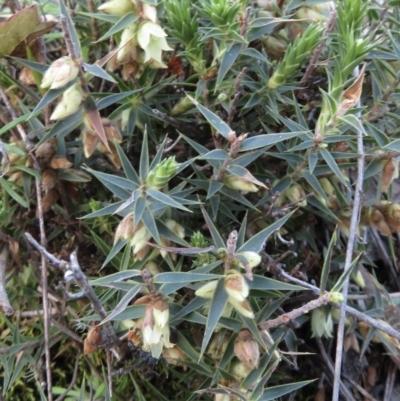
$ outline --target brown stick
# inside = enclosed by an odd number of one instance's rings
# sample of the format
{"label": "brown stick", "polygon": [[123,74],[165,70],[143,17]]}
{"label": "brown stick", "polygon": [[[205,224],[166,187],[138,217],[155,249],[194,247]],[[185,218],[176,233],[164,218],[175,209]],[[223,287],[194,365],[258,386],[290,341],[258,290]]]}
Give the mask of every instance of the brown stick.
{"label": "brown stick", "polygon": [[7,295],[6,288],[6,273],[7,261],[9,250],[8,242],[4,242],[1,248],[0,257],[0,305],[4,312],[7,316],[11,316],[14,312],[10,302]]}

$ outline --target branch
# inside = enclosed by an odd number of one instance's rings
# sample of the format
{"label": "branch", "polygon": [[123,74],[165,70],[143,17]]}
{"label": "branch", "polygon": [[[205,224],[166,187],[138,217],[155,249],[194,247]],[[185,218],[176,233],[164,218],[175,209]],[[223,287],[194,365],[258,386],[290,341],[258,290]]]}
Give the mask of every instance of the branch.
{"label": "branch", "polygon": [[[372,318],[364,313],[357,310],[347,305],[346,304],[345,310],[348,314],[366,323],[370,326],[375,328],[399,340],[400,342],[400,332],[399,332],[388,325],[378,321],[376,319]],[[313,285],[293,277],[282,269],[279,265],[274,265],[273,269],[276,274],[285,280],[301,286],[312,291],[316,296],[319,296],[321,292],[319,288]],[[342,304],[333,303],[329,302],[329,304],[338,309],[340,309]]]}
{"label": "branch", "polygon": [[280,325],[285,324],[292,320],[296,319],[298,317],[308,313],[312,310],[327,304],[329,301],[329,293],[323,294],[323,296],[311,301],[299,308],[293,310],[280,316],[277,318],[269,320],[258,325],[261,329],[265,330],[271,328],[276,327]]}
{"label": "branch", "polygon": [[[349,235],[346,252],[344,271],[346,271],[351,267],[353,256],[353,252],[357,235],[357,228],[359,224],[361,207],[361,199],[363,191],[364,169],[364,155],[363,134],[361,130],[358,130],[357,135],[357,152],[360,156],[357,161],[358,168],[357,171],[357,178],[350,224],[349,231]],[[342,288],[343,300],[340,309],[340,317],[338,326],[336,352],[335,365],[335,375],[334,379],[332,401],[339,401],[340,388],[339,390],[340,383],[341,369],[343,352],[346,311],[349,282],[349,276],[348,276]],[[353,72],[353,76],[359,77],[360,69],[358,65]],[[357,107],[360,107],[360,99],[358,101]]]}
{"label": "branch", "polygon": [[9,249],[8,243],[4,242],[1,249],[0,256],[0,305],[7,316],[11,316],[14,312],[6,292],[6,273],[7,261]]}
{"label": "branch", "polygon": [[[24,235],[31,244],[48,259],[54,263],[54,265],[64,271],[64,277],[67,281],[72,277],[78,286],[79,286],[91,303],[92,307],[102,320],[106,318],[107,314],[97,295],[96,295],[87,278],[80,268],[77,258],[76,252],[72,252],[70,256],[70,261],[69,265],[66,261],[60,261],[48,252],[40,245],[37,242],[29,233],[25,233]],[[122,344],[118,338],[110,322],[105,322],[103,326],[108,337],[114,346],[112,350],[117,359],[122,359],[124,352]]]}

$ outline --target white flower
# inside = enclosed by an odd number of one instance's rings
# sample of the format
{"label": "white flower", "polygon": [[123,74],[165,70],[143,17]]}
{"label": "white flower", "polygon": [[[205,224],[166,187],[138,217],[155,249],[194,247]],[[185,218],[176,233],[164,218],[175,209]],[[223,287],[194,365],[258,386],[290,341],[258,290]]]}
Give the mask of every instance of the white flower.
{"label": "white flower", "polygon": [[118,51],[117,56],[117,61],[122,62],[128,55],[132,53],[133,58],[135,58],[135,51],[137,43],[135,35],[136,35],[137,28],[136,24],[134,24],[124,29],[121,35],[121,40]]}
{"label": "white flower", "polygon": [[111,15],[123,16],[129,13],[130,12],[135,12],[136,10],[136,2],[133,2],[129,0],[113,0],[105,3],[101,5],[98,9],[106,13],[113,14]]}
{"label": "white flower", "polygon": [[145,56],[144,63],[152,59],[158,62],[162,63],[162,50],[168,51],[172,51],[165,39],[167,35],[161,27],[161,26],[153,22],[149,21],[145,21],[140,24],[138,29],[137,36],[137,40],[139,45],[145,52]]}
{"label": "white flower", "polygon": [[50,87],[50,89],[57,89],[62,87],[76,78],[79,72],[79,68],[75,62],[70,57],[66,56],[58,59],[53,62],[47,70],[42,79],[41,88],[45,88]]}
{"label": "white flower", "polygon": [[[170,329],[169,324],[167,324],[169,313],[167,309],[160,313],[159,309],[156,313],[155,304],[149,304],[146,308],[145,314],[142,325],[143,345],[143,349],[146,351],[150,351],[153,357],[158,359],[162,352],[163,348],[172,348],[175,344],[171,343],[169,339],[170,337]],[[163,324],[162,328],[159,323]]]}

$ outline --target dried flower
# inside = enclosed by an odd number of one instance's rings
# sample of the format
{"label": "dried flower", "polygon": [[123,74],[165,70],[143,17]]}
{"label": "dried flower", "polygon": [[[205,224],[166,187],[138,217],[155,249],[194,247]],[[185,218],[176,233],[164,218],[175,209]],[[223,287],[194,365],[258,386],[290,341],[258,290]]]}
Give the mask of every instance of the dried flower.
{"label": "dried flower", "polygon": [[249,294],[249,288],[247,283],[243,275],[235,270],[228,270],[225,279],[225,288],[230,298],[232,298],[239,303],[245,300]]}
{"label": "dried flower", "polygon": [[63,169],[70,168],[73,164],[70,162],[68,160],[65,156],[60,155],[57,155],[53,156],[50,162],[50,167],[54,169]]}
{"label": "dried flower", "polygon": [[54,137],[38,146],[35,152],[36,156],[39,158],[47,157],[52,155],[55,151],[56,147],[56,142]]}
{"label": "dried flower", "polygon": [[388,188],[393,181],[395,179],[399,177],[399,175],[398,160],[391,158],[384,163],[382,174],[381,189],[384,193]]}
{"label": "dried flower", "polygon": [[51,169],[47,169],[42,173],[42,177],[43,189],[46,191],[48,191],[55,187],[58,181],[58,176],[55,170]]}
{"label": "dried flower", "polygon": [[235,342],[234,347],[234,352],[240,361],[248,365],[253,368],[257,367],[259,363],[260,356],[260,352],[258,344],[251,333],[248,329],[242,329],[239,333]]}
{"label": "dried flower", "polygon": [[84,341],[84,355],[86,355],[95,352],[103,342],[103,338],[100,326],[95,326],[90,329],[86,338]]}

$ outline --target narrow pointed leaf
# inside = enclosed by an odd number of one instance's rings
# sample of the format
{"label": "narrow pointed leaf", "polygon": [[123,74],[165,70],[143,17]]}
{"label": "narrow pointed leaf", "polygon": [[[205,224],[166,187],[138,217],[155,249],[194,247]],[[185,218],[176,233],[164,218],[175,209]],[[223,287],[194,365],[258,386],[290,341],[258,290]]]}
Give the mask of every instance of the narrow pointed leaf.
{"label": "narrow pointed leaf", "polygon": [[224,278],[220,278],[218,282],[210,307],[207,320],[203,341],[201,349],[200,358],[201,358],[205,351],[208,345],[214,331],[221,317],[226,304],[228,299],[228,295],[225,288]]}
{"label": "narrow pointed leaf", "polygon": [[76,83],[76,80],[73,80],[61,88],[48,90],[44,96],[41,99],[32,112],[29,118],[33,117],[39,112],[60,96],[69,88]]}
{"label": "narrow pointed leaf", "polygon": [[138,294],[142,287],[141,285],[135,285],[127,292],[115,308],[105,319],[100,322],[100,324],[103,324],[111,320],[125,310],[133,298]]}
{"label": "narrow pointed leaf", "polygon": [[195,104],[197,108],[211,125],[215,128],[215,130],[219,133],[226,139],[228,139],[229,135],[232,131],[232,129],[219,117],[211,111],[209,110],[205,107],[201,105],[198,101],[191,97],[192,96],[187,95],[191,101]]}
{"label": "narrow pointed leaf", "polygon": [[102,68],[96,64],[93,64],[83,63],[83,67],[84,67],[86,71],[88,71],[91,75],[96,76],[113,83],[117,83],[115,79],[110,75]]}
{"label": "narrow pointed leaf", "polygon": [[133,24],[139,17],[139,16],[133,13],[129,13],[125,15],[118,21],[118,22],[113,25],[111,29],[104,34],[100,39],[98,39],[96,43],[104,40],[114,35],[129,26]]}
{"label": "narrow pointed leaf", "polygon": [[176,282],[188,283],[200,281],[212,280],[221,278],[221,275],[206,273],[181,272],[167,272],[165,273],[160,273],[153,278],[155,282],[164,284],[169,283],[178,283]]}
{"label": "narrow pointed leaf", "polygon": [[122,167],[127,178],[138,186],[140,185],[140,180],[138,175],[124,152],[121,147],[116,141],[114,144],[117,150],[118,155],[121,161]]}
{"label": "narrow pointed leaf", "polygon": [[139,170],[139,174],[141,182],[146,180],[149,173],[149,157],[148,140],[147,129],[146,129],[143,136],[143,140],[140,159]]}
{"label": "narrow pointed leaf", "polygon": [[191,211],[178,202],[176,201],[166,194],[153,188],[149,188],[148,190],[147,188],[147,193],[150,197],[159,202],[167,206],[169,206],[186,211],[187,212],[191,212]]}
{"label": "narrow pointed leaf", "polygon": [[264,391],[264,393],[258,401],[269,401],[276,400],[277,398],[290,393],[303,387],[311,383],[317,379],[313,379],[315,380],[310,380],[294,383],[277,386],[268,388]]}
{"label": "narrow pointed leaf", "polygon": [[216,87],[218,88],[226,75],[236,60],[240,53],[243,45],[240,43],[236,43],[238,44],[233,44],[229,50],[224,55],[220,65],[216,82]]}
{"label": "narrow pointed leaf", "polygon": [[153,238],[158,244],[161,243],[160,237],[157,228],[155,220],[151,212],[147,209],[145,209],[142,216],[142,221],[150,233]]}
{"label": "narrow pointed leaf", "polygon": [[323,266],[321,273],[320,286],[320,290],[322,296],[325,292],[328,279],[330,268],[332,253],[333,248],[336,243],[337,239],[337,231],[336,228],[334,232],[333,232],[331,240],[329,244],[328,250],[327,250]]}
{"label": "narrow pointed leaf", "polygon": [[250,251],[258,253],[262,250],[269,236],[273,233],[281,228],[288,220],[292,216],[295,211],[292,211],[285,216],[274,223],[254,236],[242,246],[237,250],[238,253],[246,251]]}
{"label": "narrow pointed leaf", "polygon": [[61,18],[65,18],[68,31],[70,37],[70,41],[73,48],[73,50],[75,54],[74,55],[77,59],[81,59],[82,57],[81,47],[79,38],[77,33],[75,29],[75,25],[70,16],[70,14],[68,10],[65,5],[64,0],[60,0],[59,2],[60,8],[60,16]]}
{"label": "narrow pointed leaf", "polygon": [[253,137],[247,138],[241,143],[240,151],[247,151],[262,148],[268,146],[270,146],[283,141],[296,137],[305,133],[305,131],[300,131],[298,132],[283,133],[277,134],[272,134],[258,135]]}
{"label": "narrow pointed leaf", "polygon": [[204,205],[201,205],[201,209],[205,220],[208,227],[214,243],[217,248],[224,248],[226,247],[225,243],[223,239],[214,225],[210,217],[203,206]]}
{"label": "narrow pointed leaf", "polygon": [[349,188],[349,184],[347,180],[345,179],[338,166],[336,162],[330,153],[327,149],[320,149],[320,153],[331,170],[340,181],[348,188]]}
{"label": "narrow pointed leaf", "polygon": [[111,153],[111,151],[109,147],[107,138],[105,133],[104,128],[99,111],[94,100],[92,96],[88,95],[83,104],[84,112],[84,118],[86,118],[92,129],[98,136],[107,150]]}

